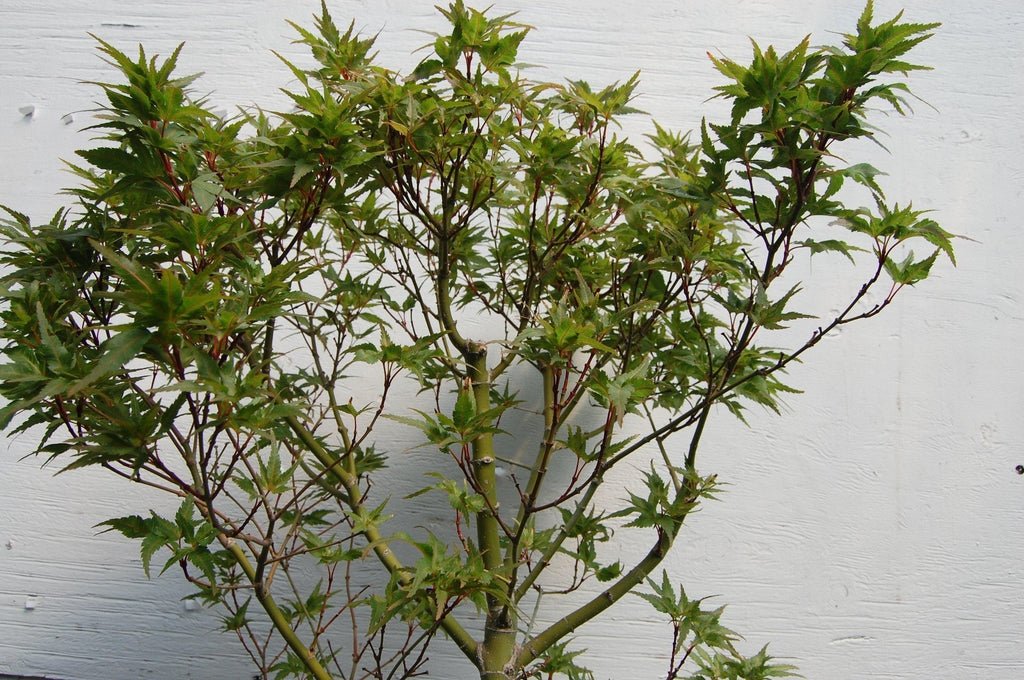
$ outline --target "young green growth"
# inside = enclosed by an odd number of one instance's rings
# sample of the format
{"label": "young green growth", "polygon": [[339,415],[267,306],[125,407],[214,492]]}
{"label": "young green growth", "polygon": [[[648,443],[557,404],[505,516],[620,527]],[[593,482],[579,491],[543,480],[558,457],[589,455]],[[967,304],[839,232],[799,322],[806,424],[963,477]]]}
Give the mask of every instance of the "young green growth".
{"label": "young green growth", "polygon": [[[842,45],[814,47],[809,39],[786,52],[754,45],[750,64],[711,57],[726,81],[717,94],[733,103],[729,121],[703,124],[694,139],[655,124],[648,157],[617,131],[638,88],[638,76],[605,87],[529,81],[516,64],[528,27],[458,2],[441,9],[452,30],[433,39],[423,60],[405,76],[376,65],[372,40],[338,28],[325,7],[311,30],[294,26],[316,63],[309,69],[282,60],[297,80],[286,113],[249,109],[224,119],[188,90],[194,78],[175,75],[178,49],[167,59],[128,56],[102,40],[99,49],[120,72],[121,83],[103,83],[97,146],[79,152],[73,203],[40,226],[12,209],[2,224],[1,424],[13,433],[39,428],[38,452],[66,470],[93,465],[182,499],[175,517],[135,514],[100,523],[140,541],[145,570],[157,555],[195,586],[195,597],[222,610],[224,629],[236,633],[264,677],[406,678],[423,672],[429,646],[442,632],[485,680],[592,676],[571,637],[629,593],[639,594],[672,622],[668,678],[767,678],[790,674],[763,651],[744,657],[720,615],[655,573],[679,539],[691,512],[717,491],[716,476],[697,471],[701,439],[718,405],[741,417],[751,402],[778,411],[786,368],[838,327],[879,314],[904,287],[925,280],[941,255],[952,261],[951,235],[919,211],[887,201],[876,168],[843,160],[845,142],[876,137],[868,116],[881,105],[905,112],[903,74],[923,67],[902,61],[937,25],[873,21],[871,3]],[[421,528],[391,484],[406,455],[379,435],[388,427],[421,435],[427,468],[418,502],[433,499],[452,524],[439,532]],[[831,317],[809,320],[793,265],[823,252],[862,277]],[[642,535],[650,547],[635,560],[608,557],[622,534]],[[610,472],[626,463],[646,471],[626,489],[606,489]],[[847,183],[863,186],[874,205],[850,205]],[[360,581],[371,562],[382,574],[375,584]],[[396,396],[411,385],[421,390],[418,401]],[[569,612],[545,626],[549,606]],[[263,615],[276,632],[268,637],[254,620]]]}

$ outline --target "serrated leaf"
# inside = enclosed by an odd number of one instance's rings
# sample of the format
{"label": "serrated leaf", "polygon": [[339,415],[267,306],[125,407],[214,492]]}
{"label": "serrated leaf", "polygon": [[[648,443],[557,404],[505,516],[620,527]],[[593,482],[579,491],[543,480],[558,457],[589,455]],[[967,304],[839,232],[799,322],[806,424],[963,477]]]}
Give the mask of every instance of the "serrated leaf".
{"label": "serrated leaf", "polygon": [[112,531],[117,531],[126,537],[131,538],[142,538],[148,535],[149,531],[146,519],[138,515],[132,515],[124,517],[111,519],[95,525],[97,527],[103,526],[108,527],[99,533],[106,533]]}
{"label": "serrated leaf", "polygon": [[74,395],[101,379],[119,371],[141,351],[152,335],[147,329],[132,327],[113,336],[100,346],[102,353],[87,375],[69,386],[67,391],[68,395]]}
{"label": "serrated leaf", "polygon": [[886,271],[895,283],[903,285],[913,285],[927,278],[934,263],[940,251],[936,250],[928,257],[921,260],[915,260],[911,251],[904,260],[897,262],[890,257],[886,259],[884,266]]}
{"label": "serrated leaf", "polygon": [[470,390],[465,389],[460,392],[453,410],[452,419],[454,426],[460,431],[465,431],[472,421],[476,411],[474,398]]}
{"label": "serrated leaf", "polygon": [[221,617],[222,627],[224,631],[230,632],[239,630],[243,628],[250,622],[247,616],[247,611],[252,599],[248,598],[238,608],[232,615]]}

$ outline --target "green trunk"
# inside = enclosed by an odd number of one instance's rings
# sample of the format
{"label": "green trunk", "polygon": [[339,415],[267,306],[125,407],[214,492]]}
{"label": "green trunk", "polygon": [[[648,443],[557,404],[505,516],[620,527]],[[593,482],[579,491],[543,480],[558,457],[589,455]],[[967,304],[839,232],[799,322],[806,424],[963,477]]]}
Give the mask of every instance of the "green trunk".
{"label": "green trunk", "polygon": [[481,650],[481,680],[514,680],[515,674],[512,666],[516,650],[516,635],[514,623],[503,614],[504,607],[499,606],[490,611]]}
{"label": "green trunk", "polygon": [[[486,506],[477,517],[478,544],[485,567],[493,574],[497,575],[503,571],[503,562],[500,550],[500,536],[501,528],[497,518],[498,508],[495,468],[496,464],[493,437],[489,432],[477,437],[473,444],[474,470],[479,491],[486,500]],[[493,595],[487,595],[488,613],[483,642],[479,649],[482,680],[511,680],[510,666],[515,656],[515,623],[507,607]],[[472,388],[477,414],[490,410],[490,384],[486,356],[486,347],[475,347],[471,360]]]}

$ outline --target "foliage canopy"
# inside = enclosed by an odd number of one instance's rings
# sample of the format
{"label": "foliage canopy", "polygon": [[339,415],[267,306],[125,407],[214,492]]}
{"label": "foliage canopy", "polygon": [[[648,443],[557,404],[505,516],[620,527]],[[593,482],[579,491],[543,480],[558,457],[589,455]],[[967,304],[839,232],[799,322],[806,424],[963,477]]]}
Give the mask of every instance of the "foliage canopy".
{"label": "foliage canopy", "polygon": [[[120,71],[120,82],[99,84],[106,99],[95,126],[101,145],[78,152],[73,204],[39,226],[11,208],[3,224],[1,423],[14,433],[40,427],[38,453],[70,470],[93,465],[182,499],[175,516],[131,514],[102,524],[140,541],[144,569],[179,567],[204,602],[222,608],[224,629],[236,632],[265,677],[401,678],[421,672],[430,642],[442,630],[484,678],[593,677],[569,645],[573,632],[629,593],[638,593],[674,627],[667,678],[765,678],[789,673],[764,652],[743,657],[715,610],[655,574],[694,508],[716,491],[716,478],[696,469],[700,438],[717,404],[740,416],[750,403],[777,410],[785,369],[838,327],[881,313],[901,290],[926,278],[939,255],[953,259],[951,235],[917,209],[888,201],[870,164],[846,164],[838,147],[877,135],[867,116],[879,105],[905,112],[907,53],[937,25],[874,20],[871,4],[839,46],[754,49],[750,64],[711,57],[726,82],[716,90],[732,104],[729,121],[704,124],[693,138],[658,126],[641,148],[617,133],[617,120],[630,114],[638,77],[607,86],[531,81],[517,67],[517,51],[529,30],[511,17],[475,11],[458,1],[440,10],[452,26],[405,76],[375,65],[372,41],[336,25],[325,7],[311,30],[294,26],[316,63],[308,69],[283,61],[295,77],[290,111],[217,115],[174,70],[180,48],[167,58],[132,57],[100,39],[100,51]],[[387,424],[417,430],[431,456],[424,488],[451,508],[452,526],[441,532],[396,530],[388,476],[409,454],[381,447],[380,430]],[[804,322],[793,264],[822,253],[840,267],[844,255],[863,277],[833,317]],[[607,559],[616,531],[648,535],[650,550],[630,564]],[[611,471],[628,459],[646,471],[626,493],[601,493]],[[781,347],[779,329],[812,323],[804,339]],[[872,200],[869,207],[849,206],[850,183]],[[373,561],[383,567],[384,581],[363,579]],[[545,626],[551,603],[569,613]],[[914,241],[928,250],[922,258],[907,250]]]}

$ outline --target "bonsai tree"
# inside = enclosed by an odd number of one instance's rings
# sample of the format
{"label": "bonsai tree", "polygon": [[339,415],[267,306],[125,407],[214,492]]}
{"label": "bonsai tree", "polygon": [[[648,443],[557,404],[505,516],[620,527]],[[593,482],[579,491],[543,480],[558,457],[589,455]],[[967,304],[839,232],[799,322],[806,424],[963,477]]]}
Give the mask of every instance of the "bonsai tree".
{"label": "bonsai tree", "polygon": [[[786,370],[837,328],[881,313],[902,290],[926,278],[940,253],[952,260],[951,235],[911,206],[888,201],[874,168],[842,157],[844,143],[877,135],[867,116],[878,106],[905,112],[907,53],[937,25],[874,20],[871,3],[839,46],[814,47],[807,39],[787,52],[755,45],[749,65],[713,56],[732,115],[689,136],[658,126],[645,141],[620,137],[617,121],[630,114],[638,77],[606,86],[530,81],[517,66],[517,50],[529,30],[512,18],[475,11],[458,0],[441,11],[451,26],[409,75],[375,65],[372,40],[336,26],[325,6],[311,30],[294,26],[316,63],[309,69],[281,60],[294,76],[290,111],[216,114],[175,69],[179,49],[165,59],[128,55],[99,39],[100,51],[120,72],[98,114],[99,145],[78,152],[73,204],[38,226],[11,208],[3,226],[1,425],[40,434],[37,453],[68,471],[92,465],[181,499],[173,518],[144,510],[101,523],[140,542],[143,567],[179,568],[201,602],[222,610],[224,628],[237,634],[264,678],[404,678],[423,673],[430,643],[447,639],[485,679],[592,677],[571,642],[574,632],[629,594],[640,595],[666,617],[673,633],[666,678],[753,678],[787,675],[763,650],[745,657],[715,610],[658,572],[695,508],[716,492],[716,476],[698,469],[701,438],[711,418],[757,406],[778,410]],[[799,264],[811,257],[856,269],[862,282],[824,318],[801,311]],[[452,517],[447,528],[419,528],[388,482],[411,466],[422,467],[422,490]],[[617,535],[646,536],[650,549],[630,560],[610,560]],[[421,448],[395,447],[395,435],[416,435]],[[628,462],[640,475],[614,476]]]}

